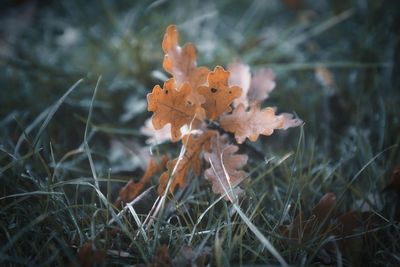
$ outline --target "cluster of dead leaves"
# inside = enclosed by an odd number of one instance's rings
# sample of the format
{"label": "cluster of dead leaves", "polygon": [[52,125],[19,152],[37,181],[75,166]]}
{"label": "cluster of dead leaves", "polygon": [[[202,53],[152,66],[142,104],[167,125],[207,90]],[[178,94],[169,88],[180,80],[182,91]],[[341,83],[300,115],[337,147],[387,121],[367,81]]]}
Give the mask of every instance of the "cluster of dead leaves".
{"label": "cluster of dead leaves", "polygon": [[302,120],[294,119],[291,114],[284,114],[276,115],[275,109],[269,107],[262,109],[261,104],[275,87],[275,76],[271,69],[261,69],[252,76],[248,65],[238,62],[230,64],[226,70],[221,66],[216,66],[213,71],[205,67],[197,66],[197,52],[195,47],[191,42],[180,47],[179,40],[179,34],[175,25],[170,25],[167,29],[162,44],[162,48],[165,54],[163,64],[163,69],[172,76],[162,86],[156,85],[147,97],[149,111],[153,113],[152,118],[146,122],[146,126],[141,129],[144,134],[150,136],[150,143],[168,140],[173,142],[182,141],[183,149],[180,156],[168,162],[167,169],[160,177],[160,184],[157,191],[162,196],[168,186],[170,192],[174,192],[177,187],[181,188],[186,185],[189,172],[200,176],[204,159],[211,166],[205,170],[204,175],[212,184],[213,193],[222,194],[227,199],[240,193],[239,183],[247,176],[241,169],[247,163],[248,155],[236,154],[238,147],[229,143],[226,137],[218,132],[208,129],[211,121],[224,131],[234,134],[237,144],[243,143],[247,138],[251,141],[256,141],[260,135],[270,135],[277,129],[285,129],[302,125]]}
{"label": "cluster of dead leaves", "polygon": [[[165,54],[163,63],[163,67],[172,77],[165,81],[162,87],[158,85],[154,86],[152,92],[147,95],[148,109],[154,114],[142,129],[143,133],[151,137],[150,143],[160,140],[182,141],[182,149],[179,157],[168,161],[165,159],[158,163],[153,159],[148,166],[147,170],[139,181],[131,181],[121,190],[115,204],[118,208],[121,202],[129,202],[139,195],[149,183],[154,173],[161,172],[166,164],[167,169],[160,174],[159,185],[157,191],[160,196],[168,190],[171,194],[178,188],[185,187],[191,174],[202,175],[204,160],[208,166],[204,172],[205,179],[211,182],[213,192],[222,195],[226,200],[235,201],[242,190],[239,186],[247,175],[241,168],[247,164],[248,156],[244,154],[238,154],[239,147],[230,143],[224,131],[233,134],[239,145],[247,140],[256,141],[260,135],[270,135],[277,129],[285,129],[298,126],[303,122],[286,113],[277,115],[275,109],[270,107],[261,109],[261,104],[275,87],[275,76],[271,69],[261,69],[252,75],[248,65],[238,62],[230,64],[226,70],[221,66],[216,66],[213,70],[197,66],[197,52],[195,46],[190,43],[179,46],[179,35],[175,25],[170,25],[167,29],[162,44],[162,48]],[[211,123],[218,126],[220,131],[213,130],[209,127]]]}

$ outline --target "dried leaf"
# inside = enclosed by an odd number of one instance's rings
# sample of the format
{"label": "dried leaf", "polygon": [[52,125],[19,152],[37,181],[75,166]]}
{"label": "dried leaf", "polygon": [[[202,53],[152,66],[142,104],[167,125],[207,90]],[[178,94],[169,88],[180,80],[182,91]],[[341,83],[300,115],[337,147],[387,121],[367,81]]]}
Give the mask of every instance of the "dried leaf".
{"label": "dried leaf", "polygon": [[206,102],[202,105],[206,111],[206,115],[210,120],[214,120],[220,115],[225,112],[231,111],[230,105],[234,99],[239,97],[242,93],[241,87],[235,86],[228,86],[229,72],[224,70],[222,66],[216,66],[214,71],[210,72],[207,77],[208,85],[206,86],[200,86],[197,91],[206,98]]}
{"label": "dried leaf", "polygon": [[174,77],[178,88],[182,86],[186,82],[190,84],[191,91],[185,99],[185,100],[196,108],[196,114],[198,119],[202,120],[205,118],[205,114],[204,110],[201,106],[205,101],[204,97],[198,94],[197,88],[205,83],[209,72],[209,69],[205,67],[197,67],[196,60],[196,50],[193,44],[190,43],[186,44],[182,47],[179,46],[179,34],[175,25],[170,25],[167,30],[163,40],[162,47],[165,54],[163,65],[164,69]]}
{"label": "dried leaf", "polygon": [[137,182],[131,180],[120,190],[119,195],[117,199],[114,203],[115,206],[118,207],[120,206],[121,202],[127,203],[131,201],[142,192],[145,186],[150,183],[152,175],[157,172],[164,168],[168,160],[168,156],[164,155],[159,163],[152,157],[145,172],[141,179]]}
{"label": "dried leaf", "polygon": [[171,267],[173,266],[170,258],[168,245],[163,244],[165,245],[162,245],[157,249],[155,257],[153,258],[153,262],[147,265],[147,267]]}
{"label": "dried leaf", "polygon": [[384,190],[392,190],[396,192],[400,193],[400,165],[397,165],[393,171],[388,184],[385,188]]}
{"label": "dried leaf", "polygon": [[205,176],[212,184],[212,189],[215,194],[224,194],[232,189],[232,194],[224,196],[225,200],[236,199],[242,190],[237,185],[245,178],[246,174],[244,171],[238,170],[244,166],[247,162],[248,156],[244,154],[234,154],[238,151],[238,147],[234,145],[228,144],[226,138],[215,135],[211,141],[211,152],[204,153],[205,160],[211,164],[211,167],[205,170]]}
{"label": "dried leaf", "polygon": [[335,81],[333,77],[333,75],[331,71],[324,67],[317,67],[315,70],[315,76],[317,80],[322,86],[327,87],[331,87],[335,85]]}
{"label": "dried leaf", "polygon": [[326,193],[320,200],[318,204],[313,208],[309,217],[305,220],[303,213],[299,213],[294,219],[292,224],[281,228],[283,235],[292,238],[297,239],[300,241],[305,241],[310,240],[317,232],[322,236],[334,229],[330,224],[330,222],[334,215],[334,211],[336,204],[336,196],[332,193]]}
{"label": "dried leaf", "polygon": [[275,80],[275,75],[273,71],[271,69],[267,68],[262,68],[256,72],[251,81],[250,89],[248,93],[248,101],[252,104],[256,103],[260,103],[266,99],[268,98],[270,92],[274,89],[276,85]]}
{"label": "dried leaf", "polygon": [[160,178],[160,183],[158,189],[158,194],[163,195],[168,182],[170,176],[175,168],[176,168],[174,175],[172,178],[173,180],[170,186],[169,190],[172,194],[177,186],[183,188],[186,184],[186,180],[188,175],[191,170],[197,175],[200,175],[201,167],[202,166],[201,153],[203,150],[207,150],[210,142],[210,138],[216,133],[213,131],[207,131],[199,136],[192,134],[184,136],[182,142],[185,147],[185,152],[181,159],[177,158],[171,161],[167,164],[168,171],[163,173]]}
{"label": "dried leaf", "polygon": [[252,141],[256,141],[259,135],[264,135],[268,136],[272,134],[275,129],[286,129],[292,127],[296,127],[302,124],[301,119],[294,119],[291,114],[284,113],[279,115],[275,115],[275,110],[269,107],[261,110],[259,106],[252,106],[248,112],[242,103],[230,114],[221,116],[220,123],[221,127],[226,131],[231,132],[235,134],[236,141],[240,144],[244,142],[247,137]]}
{"label": "dried leaf", "polygon": [[246,108],[248,105],[248,100],[247,96],[249,88],[250,88],[251,78],[250,67],[246,64],[238,62],[236,62],[228,65],[227,69],[230,73],[230,74],[228,82],[229,86],[238,86],[242,89],[242,93],[239,98],[234,99],[233,103],[234,107],[238,106],[241,102]]}
{"label": "dried leaf", "polygon": [[[82,247],[79,250],[77,256],[77,265],[75,266],[84,267],[90,267],[96,265],[97,265],[103,262],[105,258],[105,251],[101,250],[98,250],[94,249],[93,243],[91,241],[87,241],[89,242],[84,243]],[[71,265],[74,266],[76,265]]]}
{"label": "dried leaf", "polygon": [[[317,205],[313,208],[309,217],[305,219],[302,213],[296,216],[291,225],[281,225],[280,230],[283,235],[291,239],[295,239],[302,243],[316,238],[325,239],[329,236],[334,236],[341,252],[353,265],[360,261],[361,252],[365,249],[365,245],[372,242],[376,242],[377,237],[373,230],[379,228],[385,223],[384,220],[374,213],[370,212],[364,212],[352,211],[338,215],[336,212],[336,196],[332,193],[327,193],[321,199]],[[324,251],[331,251],[331,254],[336,254],[334,245],[330,242],[323,245],[318,253],[322,257]]]}
{"label": "dried leaf", "polygon": [[190,43],[186,44],[182,47],[179,46],[179,34],[177,30],[175,25],[170,25],[168,27],[162,43],[162,47],[165,54],[163,65],[164,69],[172,75],[175,79],[178,87],[179,87],[184,83],[188,81],[192,88],[196,88],[201,84],[205,83],[209,70],[204,67],[197,67],[196,60],[197,55],[196,49],[193,44]]}
{"label": "dried leaf", "polygon": [[181,86],[179,90],[176,90],[175,81],[172,77],[164,83],[163,89],[158,85],[154,86],[152,93],[147,95],[148,105],[148,111],[153,111],[152,122],[155,130],[159,130],[169,123],[171,124],[171,140],[174,142],[178,141],[181,137],[180,128],[184,125],[189,125],[195,117],[196,111],[196,107],[185,100],[191,92],[190,84],[186,83]]}
{"label": "dried leaf", "polygon": [[209,247],[205,247],[203,248],[199,251],[194,251],[192,247],[188,246],[182,246],[175,258],[173,260],[173,266],[180,267],[190,267],[194,266],[201,267],[205,267],[211,255],[211,248]]}

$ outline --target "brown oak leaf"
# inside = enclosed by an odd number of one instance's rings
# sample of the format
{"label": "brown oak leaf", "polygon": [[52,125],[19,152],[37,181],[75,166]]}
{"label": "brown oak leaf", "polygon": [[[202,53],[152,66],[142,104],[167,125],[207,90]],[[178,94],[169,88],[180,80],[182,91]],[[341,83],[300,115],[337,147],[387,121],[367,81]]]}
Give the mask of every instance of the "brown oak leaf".
{"label": "brown oak leaf", "polygon": [[[325,240],[334,237],[343,256],[353,265],[358,266],[363,250],[377,240],[379,235],[375,231],[387,223],[381,216],[371,212],[350,211],[345,213],[339,214],[337,208],[336,196],[332,193],[326,193],[320,200],[318,204],[312,209],[310,215],[306,218],[302,212],[298,214],[290,225],[281,225],[279,228],[282,235],[292,240],[296,240],[301,243],[311,241],[320,242],[317,240]],[[331,255],[337,254],[334,242],[324,242],[325,244],[319,249],[318,254],[321,258],[326,258],[324,251],[331,251]]]}
{"label": "brown oak leaf", "polygon": [[184,100],[191,92],[190,84],[184,83],[178,91],[175,86],[175,80],[172,78],[165,82],[163,88],[158,85],[154,86],[152,93],[147,95],[148,107],[148,111],[153,111],[152,122],[155,130],[162,129],[166,124],[171,123],[171,140],[174,142],[178,141],[181,137],[180,128],[184,125],[189,125],[195,117],[196,111],[196,107]]}
{"label": "brown oak leaf", "polygon": [[311,239],[317,232],[323,235],[334,230],[334,226],[331,224],[330,220],[334,217],[334,213],[336,206],[336,198],[335,194],[329,192],[325,194],[315,206],[312,210],[310,216],[306,219],[303,213],[301,212],[295,217],[291,225],[285,226],[281,226],[281,230],[283,235],[290,238],[297,239],[300,241],[307,241]]}
{"label": "brown oak leaf", "polygon": [[168,160],[168,156],[164,155],[159,163],[153,158],[151,158],[149,163],[145,172],[139,181],[135,182],[134,180],[130,180],[120,191],[117,199],[114,203],[115,207],[120,207],[121,202],[127,203],[133,200],[137,196],[141,193],[145,186],[150,183],[152,176],[157,172],[164,168]]}
{"label": "brown oak leaf", "polygon": [[185,100],[187,101],[196,107],[196,112],[198,119],[203,120],[205,116],[204,110],[201,106],[205,101],[204,97],[198,94],[197,88],[205,83],[209,72],[209,69],[205,67],[197,67],[196,60],[197,54],[195,46],[190,43],[186,44],[182,47],[179,46],[179,34],[175,25],[170,25],[167,30],[163,40],[162,47],[165,54],[163,65],[164,69],[174,77],[178,88],[186,82],[190,83],[191,91]]}
{"label": "brown oak leaf", "polygon": [[292,114],[284,113],[279,115],[275,115],[275,109],[268,107],[261,110],[258,105],[251,106],[248,112],[242,103],[230,114],[221,116],[220,123],[221,127],[226,131],[231,132],[235,134],[236,141],[240,144],[244,142],[246,138],[253,142],[257,140],[259,135],[264,135],[268,136],[272,134],[275,129],[286,129],[292,127],[296,127],[302,124],[301,119],[293,119]]}
{"label": "brown oak leaf", "polygon": [[146,265],[148,267],[171,267],[173,266],[172,263],[170,256],[169,247],[166,245],[164,244],[159,247],[158,248],[152,261],[152,262]]}
{"label": "brown oak leaf", "polygon": [[76,264],[71,264],[70,266],[88,267],[95,266],[99,265],[104,262],[106,254],[104,250],[95,249],[92,241],[88,241],[82,245],[79,249],[76,260],[77,260]]}
{"label": "brown oak leaf", "polygon": [[224,70],[222,66],[216,66],[214,71],[210,72],[207,77],[208,85],[206,86],[201,86],[198,88],[198,92],[205,97],[205,103],[202,105],[206,111],[206,115],[210,120],[214,120],[220,115],[225,112],[231,111],[230,105],[234,99],[239,97],[242,93],[242,89],[237,86],[229,86],[228,82],[229,76],[229,72]]}
{"label": "brown oak leaf", "polygon": [[167,186],[169,178],[174,171],[173,179],[170,186],[169,190],[172,194],[177,186],[183,188],[186,184],[186,180],[188,175],[191,170],[197,175],[200,175],[202,164],[201,152],[209,149],[210,139],[216,133],[213,131],[207,131],[202,134],[198,136],[194,134],[186,135],[183,138],[182,142],[185,148],[185,152],[181,158],[177,158],[173,160],[168,162],[167,166],[168,170],[163,173],[160,177],[160,183],[158,189],[158,194],[163,195]]}
{"label": "brown oak leaf", "polygon": [[204,83],[205,83],[209,70],[205,67],[197,67],[196,60],[197,54],[195,46],[191,43],[187,43],[182,47],[179,46],[179,34],[177,30],[175,25],[170,25],[168,27],[162,43],[162,47],[165,54],[163,64],[163,68],[174,77],[178,86],[182,85],[185,82],[189,82],[193,89],[195,88]]}
{"label": "brown oak leaf", "polygon": [[226,137],[222,137],[216,134],[211,140],[211,152],[204,153],[205,160],[211,164],[210,168],[206,169],[205,174],[206,179],[212,183],[212,189],[214,193],[223,195],[229,192],[231,192],[224,197],[225,200],[235,200],[242,190],[238,186],[243,179],[245,178],[246,174],[243,170],[237,170],[241,168],[247,163],[248,156],[244,154],[234,154],[238,151],[238,147],[227,142]]}

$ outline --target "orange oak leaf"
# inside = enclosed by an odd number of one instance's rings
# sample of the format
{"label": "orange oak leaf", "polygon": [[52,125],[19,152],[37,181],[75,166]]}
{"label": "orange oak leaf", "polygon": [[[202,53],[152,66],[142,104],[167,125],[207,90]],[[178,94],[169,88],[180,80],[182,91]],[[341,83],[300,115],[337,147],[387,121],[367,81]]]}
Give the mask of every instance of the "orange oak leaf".
{"label": "orange oak leaf", "polygon": [[185,152],[181,158],[177,158],[173,160],[168,162],[167,166],[168,170],[163,173],[160,177],[160,183],[158,189],[158,194],[163,195],[167,186],[170,176],[173,175],[171,184],[169,190],[172,194],[177,186],[183,188],[186,184],[187,177],[191,169],[196,175],[200,175],[201,172],[202,162],[201,154],[203,150],[206,151],[209,147],[211,137],[216,134],[215,131],[207,131],[202,134],[198,136],[193,134],[187,135],[184,136],[182,142],[184,146]]}
{"label": "orange oak leaf", "polygon": [[224,136],[215,135],[211,140],[211,152],[204,153],[205,160],[211,164],[210,168],[206,169],[205,174],[206,179],[212,183],[212,191],[217,194],[225,195],[224,199],[233,201],[243,190],[237,186],[241,183],[246,176],[246,172],[237,169],[242,168],[247,162],[248,156],[244,154],[235,154],[238,150],[237,146],[229,144]]}
{"label": "orange oak leaf", "polygon": [[207,78],[208,84],[207,86],[200,86],[197,91],[206,98],[205,103],[202,105],[206,111],[206,115],[210,120],[214,120],[220,115],[225,112],[231,111],[230,105],[234,99],[239,97],[242,93],[242,89],[237,86],[229,86],[228,83],[229,76],[229,72],[224,70],[222,66],[215,66],[215,70],[209,73]]}
{"label": "orange oak leaf", "polygon": [[185,82],[189,82],[193,89],[195,88],[204,83],[205,83],[209,70],[205,67],[197,67],[196,60],[197,54],[195,46],[191,43],[187,43],[182,47],[179,46],[179,34],[177,30],[175,25],[170,25],[168,27],[162,43],[162,47],[165,54],[163,64],[163,68],[174,77],[178,86],[182,85]]}
{"label": "orange oak leaf", "polygon": [[270,92],[274,89],[276,85],[274,72],[271,69],[267,68],[262,68],[256,72],[252,78],[251,82],[250,89],[247,96],[250,103],[260,103],[266,99],[268,98]]}
{"label": "orange oak leaf", "polygon": [[195,117],[196,111],[196,107],[184,99],[191,93],[191,89],[189,83],[184,83],[177,91],[175,85],[175,80],[172,78],[165,82],[163,88],[158,85],[154,86],[152,93],[147,95],[148,107],[148,111],[153,111],[152,122],[155,130],[162,129],[166,124],[171,123],[171,140],[174,142],[178,141],[181,137],[180,128],[184,125],[189,125]]}
{"label": "orange oak leaf", "polygon": [[301,119],[293,119],[292,114],[284,113],[279,115],[275,115],[275,110],[269,107],[261,110],[258,105],[251,106],[248,112],[242,103],[230,114],[221,116],[220,123],[221,127],[226,131],[231,132],[235,134],[236,141],[240,144],[244,142],[246,138],[253,142],[257,140],[259,135],[264,135],[268,136],[272,134],[275,129],[286,129],[292,127],[296,127],[302,124]]}
{"label": "orange oak leaf", "polygon": [[120,207],[121,202],[127,203],[131,201],[140,194],[146,185],[150,183],[152,176],[157,172],[164,168],[169,158],[165,155],[161,159],[160,164],[153,158],[151,158],[149,163],[145,172],[139,181],[135,182],[134,180],[130,180],[120,191],[117,199],[114,203],[115,207]]}
{"label": "orange oak leaf", "polygon": [[206,81],[209,69],[205,67],[197,67],[196,60],[196,49],[193,44],[190,43],[186,44],[182,47],[179,46],[179,34],[175,25],[170,25],[167,30],[163,40],[162,47],[165,54],[163,65],[164,69],[172,75],[175,79],[178,88],[186,82],[190,84],[191,88],[191,92],[186,99],[192,105],[196,107],[196,112],[198,119],[203,120],[205,116],[204,110],[201,106],[205,101],[204,97],[197,93],[198,86],[203,85]]}

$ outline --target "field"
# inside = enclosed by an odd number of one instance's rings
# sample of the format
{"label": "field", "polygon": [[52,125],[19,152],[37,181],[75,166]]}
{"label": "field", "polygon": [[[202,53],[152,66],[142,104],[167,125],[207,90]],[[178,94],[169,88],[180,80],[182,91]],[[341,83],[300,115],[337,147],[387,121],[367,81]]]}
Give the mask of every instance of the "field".
{"label": "field", "polygon": [[[23,1],[5,0],[0,5],[0,266],[7,266],[362,266],[400,266],[400,68],[400,5],[395,1],[308,1],[304,0],[206,1],[111,1]],[[166,155],[171,160],[179,156],[185,143],[167,141],[160,144],[150,144],[142,128],[153,113],[148,111],[148,93],[171,76],[163,67],[163,39],[168,25],[175,25],[180,35],[180,45],[191,41],[197,48],[197,65],[214,69],[218,64],[226,69],[232,62],[247,64],[253,75],[268,68],[274,73],[276,86],[260,107],[275,107],[278,113],[288,113],[303,121],[301,125],[237,144],[233,132],[227,137],[248,159],[241,170],[245,175],[241,184],[241,194],[234,190],[216,195],[205,173],[212,167],[201,147],[199,157],[205,160],[198,173],[195,167],[185,174],[186,183],[171,193],[157,191],[162,173],[167,172],[168,190],[174,177],[161,162]],[[121,198],[121,190],[130,180],[138,189],[132,198]],[[209,127],[223,134],[222,124],[207,121]],[[152,173],[147,167],[152,160],[161,167]],[[138,187],[147,178],[143,188]]]}

